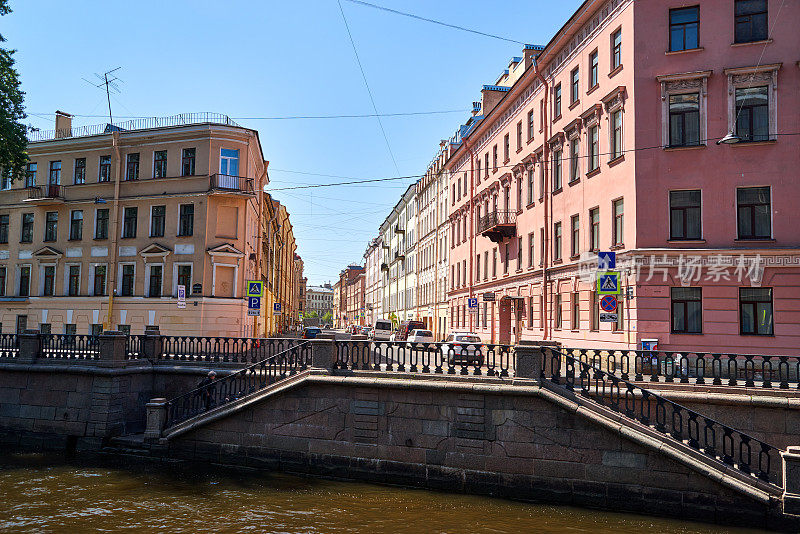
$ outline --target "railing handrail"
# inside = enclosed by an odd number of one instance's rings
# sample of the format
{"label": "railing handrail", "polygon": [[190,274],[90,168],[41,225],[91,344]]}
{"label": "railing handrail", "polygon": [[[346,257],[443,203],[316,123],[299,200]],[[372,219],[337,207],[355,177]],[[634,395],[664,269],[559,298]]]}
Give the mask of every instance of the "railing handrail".
{"label": "railing handrail", "polygon": [[493,227],[502,224],[516,224],[516,216],[517,212],[512,210],[494,210],[487,213],[483,216],[479,218],[479,233]]}
{"label": "railing handrail", "polygon": [[[624,384],[628,392],[637,392],[640,397],[647,400],[652,398],[658,404],[672,406],[674,419],[675,408],[685,411],[691,421],[699,417],[705,422],[706,428],[712,425],[718,425],[723,431],[725,436],[738,435],[743,442],[760,444],[761,448],[759,455],[759,472],[756,476],[766,482],[782,487],[782,482],[776,477],[774,483],[770,478],[770,466],[771,462],[767,462],[767,471],[762,470],[760,453],[766,452],[769,460],[769,452],[774,451],[779,459],[780,449],[764,441],[710,418],[638,385],[576,358],[570,354],[562,351],[566,349],[556,349],[552,347],[544,347],[542,352],[550,351],[558,354],[564,358],[578,364],[580,371],[581,384],[580,388],[585,397],[592,394],[581,380],[585,377],[589,383],[594,382],[596,386],[598,381],[607,376],[615,387],[617,382]],[[705,455],[748,475],[752,473],[733,464],[733,458],[729,463],[716,456],[716,449],[710,454],[697,442],[696,446],[691,444],[692,439],[690,430],[689,446],[697,450],[701,450]],[[547,361],[542,367],[542,377],[557,385],[560,385],[560,370],[558,377],[546,377]],[[611,406],[612,410],[649,427],[654,426],[631,416],[627,412],[615,409]],[[659,429],[657,422],[654,429],[666,436],[671,435],[663,429]],[[568,374],[564,385],[565,389],[572,390],[574,385],[569,385],[567,381],[570,378]],[[594,372],[593,378],[586,375],[589,370]],[[607,405],[595,399],[591,400],[603,406]],[[604,386],[602,392],[607,392]],[[613,392],[613,386],[608,392]],[[703,437],[707,441],[707,434]],[[573,382],[576,377],[572,376]]]}

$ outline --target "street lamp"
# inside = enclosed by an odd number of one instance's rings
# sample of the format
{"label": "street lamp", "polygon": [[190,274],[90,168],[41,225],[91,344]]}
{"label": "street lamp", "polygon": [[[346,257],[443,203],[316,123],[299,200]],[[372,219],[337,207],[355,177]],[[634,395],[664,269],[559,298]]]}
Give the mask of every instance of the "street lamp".
{"label": "street lamp", "polygon": [[741,138],[732,131],[731,131],[722,138],[715,142],[717,145],[724,144],[735,144],[741,141]]}

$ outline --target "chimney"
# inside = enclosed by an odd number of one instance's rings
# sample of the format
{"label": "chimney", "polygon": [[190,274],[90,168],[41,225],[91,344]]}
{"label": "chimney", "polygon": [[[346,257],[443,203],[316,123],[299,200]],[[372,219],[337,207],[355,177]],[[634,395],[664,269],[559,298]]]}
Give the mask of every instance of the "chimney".
{"label": "chimney", "polygon": [[482,89],[482,96],[481,109],[484,116],[489,114],[511,88],[492,85],[484,85]]}
{"label": "chimney", "polygon": [[526,44],[524,47],[523,52],[525,65],[524,67],[526,71],[533,63],[534,58],[540,54],[544,49],[544,47],[540,45]]}
{"label": "chimney", "polygon": [[55,138],[58,139],[71,137],[72,135],[71,129],[72,115],[61,111],[56,111],[55,126]]}

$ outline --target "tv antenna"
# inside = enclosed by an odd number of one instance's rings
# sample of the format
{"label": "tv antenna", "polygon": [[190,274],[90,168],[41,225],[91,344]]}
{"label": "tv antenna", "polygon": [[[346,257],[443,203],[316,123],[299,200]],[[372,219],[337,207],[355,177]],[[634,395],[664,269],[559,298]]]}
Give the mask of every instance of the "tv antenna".
{"label": "tv antenna", "polygon": [[121,92],[117,83],[118,82],[122,83],[122,80],[111,74],[123,67],[118,67],[101,74],[95,73],[95,77],[98,79],[99,83],[98,83],[82,78],[85,82],[97,88],[101,88],[105,87],[107,97],[109,117],[109,121],[113,126],[113,120],[110,99],[110,93],[112,90],[117,93]]}

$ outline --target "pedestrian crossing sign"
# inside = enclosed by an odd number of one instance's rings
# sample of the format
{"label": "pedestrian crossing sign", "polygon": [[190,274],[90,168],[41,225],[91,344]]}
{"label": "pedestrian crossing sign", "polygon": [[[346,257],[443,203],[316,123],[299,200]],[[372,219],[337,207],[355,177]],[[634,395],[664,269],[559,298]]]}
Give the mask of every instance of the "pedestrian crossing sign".
{"label": "pedestrian crossing sign", "polygon": [[248,281],[246,286],[247,290],[246,297],[263,297],[263,281]]}
{"label": "pedestrian crossing sign", "polygon": [[608,272],[599,273],[597,277],[597,293],[601,295],[606,294],[620,294],[621,291],[619,281],[619,272],[611,271],[606,271]]}

